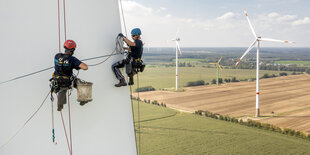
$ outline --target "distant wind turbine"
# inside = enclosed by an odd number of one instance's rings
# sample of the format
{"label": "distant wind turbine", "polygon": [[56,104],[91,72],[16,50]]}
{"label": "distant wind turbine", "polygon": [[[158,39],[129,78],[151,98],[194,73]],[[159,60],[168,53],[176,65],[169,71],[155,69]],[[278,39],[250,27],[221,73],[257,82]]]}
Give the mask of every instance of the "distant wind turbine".
{"label": "distant wind turbine", "polygon": [[223,57],[221,57],[218,61],[217,63],[208,63],[211,64],[215,64],[217,69],[217,85],[219,85],[219,68],[222,72],[222,67],[220,65],[220,61],[221,61]]}
{"label": "distant wind turbine", "polygon": [[278,40],[274,39],[266,38],[262,38],[261,36],[257,36],[252,25],[250,21],[247,13],[245,9],[244,8],[244,12],[250,27],[253,34],[255,38],[254,42],[250,45],[250,46],[241,57],[237,62],[235,65],[235,67],[239,64],[242,59],[248,54],[255,45],[257,42],[257,55],[256,62],[257,60],[256,67],[257,65],[256,78],[256,117],[258,117],[260,116],[259,99],[260,92],[259,91],[259,68],[260,64],[259,62],[259,58],[260,42],[263,41],[279,42],[283,43],[287,43],[296,44],[295,42],[287,41]]}
{"label": "distant wind turbine", "polygon": [[182,55],[182,51],[181,53],[179,42],[180,42],[180,38],[178,37],[179,29],[178,29],[176,34],[176,38],[173,40],[171,41],[174,41],[176,44],[176,92],[178,89],[178,56],[179,54]]}

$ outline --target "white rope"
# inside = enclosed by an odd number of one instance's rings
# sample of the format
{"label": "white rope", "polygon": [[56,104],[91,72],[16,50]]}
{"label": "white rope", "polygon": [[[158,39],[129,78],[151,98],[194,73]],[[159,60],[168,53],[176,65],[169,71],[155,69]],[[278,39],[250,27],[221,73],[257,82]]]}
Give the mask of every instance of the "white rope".
{"label": "white rope", "polygon": [[15,134],[10,137],[6,142],[1,145],[0,150],[4,148],[4,146],[5,146],[11,141],[15,138],[15,135],[16,137],[19,133],[29,122],[38,112],[42,107],[46,100],[50,94],[50,90],[49,92],[41,104],[38,108],[30,117],[31,118],[28,118],[26,122],[15,132]]}

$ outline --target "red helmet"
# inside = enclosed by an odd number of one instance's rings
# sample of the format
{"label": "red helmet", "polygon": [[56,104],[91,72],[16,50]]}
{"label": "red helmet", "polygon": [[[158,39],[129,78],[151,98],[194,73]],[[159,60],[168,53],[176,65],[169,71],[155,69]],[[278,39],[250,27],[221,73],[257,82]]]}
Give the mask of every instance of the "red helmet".
{"label": "red helmet", "polygon": [[73,49],[74,48],[75,50],[76,46],[76,43],[72,40],[67,40],[66,42],[65,40],[64,47],[68,49]]}

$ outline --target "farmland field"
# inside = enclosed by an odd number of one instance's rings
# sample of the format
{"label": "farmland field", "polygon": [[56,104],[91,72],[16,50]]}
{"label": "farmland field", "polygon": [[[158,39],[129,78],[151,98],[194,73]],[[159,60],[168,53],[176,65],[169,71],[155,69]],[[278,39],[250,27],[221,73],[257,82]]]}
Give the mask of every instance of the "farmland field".
{"label": "farmland field", "polygon": [[[222,121],[187,113],[181,113],[171,109],[140,102],[140,130],[140,139],[139,136],[139,131],[137,131],[137,143],[139,147],[139,138],[140,140],[141,152],[139,153],[149,155],[156,154],[306,154],[310,152],[310,141],[305,139],[297,138],[292,136],[288,136],[265,130],[248,127],[233,123]],[[138,105],[136,101],[134,104],[136,130],[138,130]]]}
{"label": "farmland field", "polygon": [[275,61],[276,64],[285,64],[283,65],[287,64],[291,64],[292,66],[292,64],[301,65],[310,65],[310,61]]}
{"label": "farmland field", "polygon": [[[160,102],[164,102],[168,106],[174,108],[192,112],[196,110],[208,110],[215,113],[224,114],[240,117],[245,116],[253,116],[255,113],[255,82],[241,82],[235,83],[224,84],[220,86],[213,85],[209,86],[190,87],[186,88],[184,92],[158,91],[140,93],[140,98],[145,99],[156,100]],[[309,102],[310,96],[310,76],[306,74],[301,75],[295,75],[266,79],[261,79],[260,106],[261,114],[266,117],[262,117],[261,121],[278,125],[280,127],[285,127],[310,133],[310,106]]]}
{"label": "farmland field", "polygon": [[[161,88],[175,88],[175,67],[147,67],[144,72],[139,74],[140,87],[149,86],[153,86],[157,90]],[[179,87],[181,88],[185,86],[189,82],[200,80],[204,80],[206,83],[210,83],[212,79],[216,79],[216,68],[193,67],[179,67]],[[245,79],[255,78],[256,74],[256,70],[238,69],[225,69],[222,71],[220,71],[220,78],[230,78],[235,77],[240,80]],[[265,74],[275,74],[277,75],[284,71],[274,71],[260,70],[260,76],[263,76]],[[290,71],[286,73],[291,73]]]}

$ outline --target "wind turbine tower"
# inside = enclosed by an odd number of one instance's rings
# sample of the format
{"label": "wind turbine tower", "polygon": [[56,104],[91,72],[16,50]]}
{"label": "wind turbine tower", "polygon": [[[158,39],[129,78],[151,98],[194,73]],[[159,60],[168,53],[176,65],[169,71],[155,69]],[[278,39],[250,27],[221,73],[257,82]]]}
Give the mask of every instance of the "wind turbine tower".
{"label": "wind turbine tower", "polygon": [[260,42],[263,41],[279,42],[283,43],[287,43],[296,44],[295,42],[287,41],[278,40],[274,39],[266,38],[262,38],[261,36],[257,36],[252,25],[250,21],[247,13],[245,9],[244,8],[244,13],[246,17],[252,32],[255,38],[254,42],[250,45],[250,46],[241,57],[237,62],[235,65],[236,67],[240,62],[251,50],[255,45],[257,42],[257,47],[256,70],[256,117],[259,117],[260,115],[259,97],[260,93],[259,84],[259,70],[260,62],[259,64],[260,57],[259,53],[260,49]]}
{"label": "wind turbine tower", "polygon": [[178,36],[179,30],[178,30],[176,35],[176,39],[175,39],[171,41],[175,41],[176,45],[176,92],[178,89],[178,56],[179,54],[182,55],[182,53],[180,49],[180,44],[179,46],[180,38]]}
{"label": "wind turbine tower", "polygon": [[219,68],[222,72],[222,67],[220,65],[220,61],[221,61],[223,57],[221,57],[218,61],[217,63],[208,63],[211,64],[215,64],[217,68],[217,85],[219,85]]}

